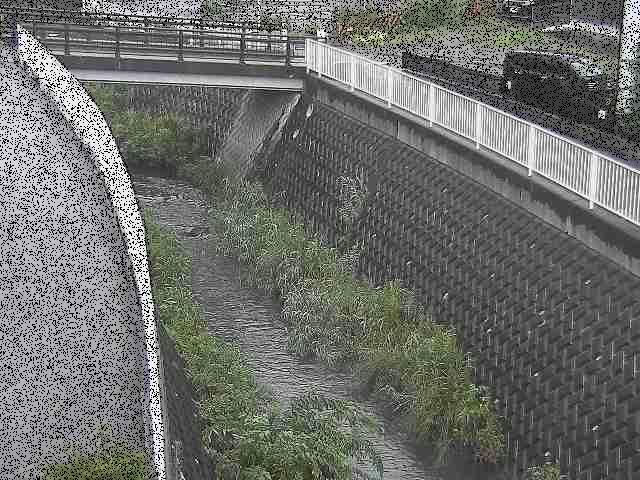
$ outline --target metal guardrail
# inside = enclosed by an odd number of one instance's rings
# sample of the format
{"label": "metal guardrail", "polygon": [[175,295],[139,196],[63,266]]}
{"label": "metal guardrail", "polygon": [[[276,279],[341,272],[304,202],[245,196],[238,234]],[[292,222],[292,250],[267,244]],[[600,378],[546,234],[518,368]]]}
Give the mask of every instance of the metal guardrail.
{"label": "metal guardrail", "polygon": [[196,60],[219,58],[224,55],[239,55],[239,62],[252,59],[281,62],[286,66],[304,63],[304,41],[306,37],[301,35],[260,32],[246,28],[235,29],[218,27],[212,31],[186,27],[170,28],[155,26],[140,27],[124,26],[89,26],[66,23],[44,24],[37,22],[21,23],[22,27],[51,50],[63,50],[65,56],[91,51],[101,54],[110,53],[118,60],[124,55],[175,56],[177,61],[185,61],[185,57]]}
{"label": "metal guardrail", "polygon": [[510,114],[397,69],[336,47],[306,39],[306,72],[312,71],[350,86],[351,91],[357,89],[387,102],[387,105],[401,108],[428,121],[429,126],[438,125],[474,142],[477,149],[485,148],[525,167],[530,175],[539,174],[586,199],[590,208],[597,204],[636,225],[640,225],[640,172],[614,159]]}

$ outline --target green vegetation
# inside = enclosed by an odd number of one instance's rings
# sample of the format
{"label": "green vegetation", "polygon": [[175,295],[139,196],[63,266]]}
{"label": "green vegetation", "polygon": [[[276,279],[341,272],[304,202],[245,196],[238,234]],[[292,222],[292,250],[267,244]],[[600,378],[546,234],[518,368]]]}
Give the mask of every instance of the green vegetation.
{"label": "green vegetation", "polygon": [[[504,440],[499,421],[490,409],[486,390],[474,385],[470,378],[470,359],[460,350],[453,329],[435,324],[419,305],[411,292],[400,287],[397,281],[388,282],[381,288],[372,288],[352,275],[358,257],[357,246],[345,247],[341,256],[336,249],[322,246],[318,238],[307,239],[303,225],[294,222],[286,211],[271,205],[259,184],[245,182],[237,186],[226,183],[223,199],[219,201],[212,215],[213,237],[218,252],[236,257],[248,268],[244,276],[253,285],[280,295],[284,304],[283,317],[288,327],[290,349],[301,357],[318,359],[334,367],[351,367],[379,397],[393,403],[417,436],[436,446],[436,462],[442,462],[453,441],[474,444],[478,449],[478,457],[486,461],[498,461],[504,451]],[[346,194],[352,203],[343,216],[349,217],[360,208],[358,196]],[[347,217],[342,223],[348,228],[349,221]]]}
{"label": "green vegetation", "polygon": [[[443,461],[452,442],[474,443],[483,461],[498,461],[504,448],[500,423],[490,409],[487,392],[470,381],[470,360],[459,350],[454,330],[436,324],[418,305],[412,294],[395,282],[389,282],[382,288],[375,289],[352,276],[359,255],[358,246],[350,244],[349,233],[354,216],[363,208],[362,186],[343,178],[342,236],[339,250],[323,246],[318,238],[309,239],[302,224],[293,222],[286,211],[270,206],[267,196],[257,183],[234,185],[223,179],[223,164],[202,157],[176,164],[176,172],[210,194],[217,205],[212,214],[213,234],[220,252],[237,257],[242,261],[254,285],[280,294],[284,304],[283,315],[288,325],[291,350],[302,357],[316,358],[336,367],[348,367],[361,374],[376,395],[391,402],[417,436],[437,446],[436,461]],[[153,227],[147,214],[150,256],[154,283],[154,297],[160,308],[160,317],[185,357],[203,402],[201,410],[208,426],[203,439],[217,461],[224,465],[248,466],[241,453],[247,444],[258,440],[247,435],[248,431],[267,437],[264,429],[274,429],[278,420],[289,429],[293,428],[293,410],[282,418],[271,412],[273,402],[258,398],[259,391],[243,368],[238,352],[207,335],[198,307],[192,299],[187,285],[188,263],[178,251],[176,242]],[[120,123],[122,136],[128,138],[127,129],[150,144],[154,137],[149,131],[155,123]],[[298,430],[313,426],[309,432],[317,432],[317,425],[298,425]],[[329,454],[327,450],[315,445],[312,451]],[[315,440],[322,444],[332,433]],[[327,445],[337,446],[334,438]],[[316,414],[310,413],[309,422]]]}
{"label": "green vegetation", "polygon": [[539,466],[535,466],[527,469],[527,473],[526,480],[560,480],[561,474],[560,465],[557,463],[550,463],[552,462]]}
{"label": "green vegetation", "polygon": [[98,443],[100,447],[98,452],[90,455],[75,455],[66,463],[47,466],[43,470],[44,480],[149,480],[151,469],[143,453],[135,453],[131,451],[124,445],[115,443],[105,431],[105,429],[98,432],[99,439]]}
{"label": "green vegetation", "polygon": [[161,230],[147,210],[144,216],[154,299],[158,306],[160,320],[176,343],[177,350],[184,359],[198,398],[199,411],[205,423],[202,439],[206,449],[216,463],[216,480],[231,477],[246,480],[270,479],[297,480],[325,479],[345,480],[359,476],[354,461],[369,461],[382,478],[383,468],[381,460],[367,436],[380,431],[376,423],[353,403],[326,398],[314,393],[310,393],[294,400],[285,412],[266,390],[258,386],[237,345],[226,343],[209,334],[200,307],[194,300],[189,286],[190,272],[190,259],[181,249],[175,236]]}
{"label": "green vegetation", "polygon": [[190,170],[197,169],[199,158],[207,153],[207,140],[205,128],[196,129],[175,114],[150,115],[140,112],[129,111],[127,107],[128,98],[125,87],[115,86],[99,86],[94,83],[87,83],[85,88],[105,115],[122,153],[126,159],[128,167],[135,169],[161,168],[175,175],[179,168]]}
{"label": "green vegetation", "polygon": [[[361,185],[343,178],[343,207],[340,212],[342,233],[339,249],[324,247],[319,239],[308,236],[302,224],[294,222],[288,212],[273,205],[258,183],[232,184],[225,178],[223,165],[202,157],[177,165],[176,172],[210,194],[216,206],[212,213],[213,237],[219,252],[239,258],[252,285],[280,294],[284,304],[283,316],[288,326],[291,350],[301,357],[316,358],[334,367],[349,368],[360,375],[373,394],[391,403],[414,434],[436,448],[436,462],[442,462],[453,442],[475,445],[479,460],[499,462],[505,447],[500,421],[491,410],[487,390],[470,382],[470,360],[460,349],[453,329],[439,325],[419,306],[413,294],[395,281],[386,283],[383,288],[374,288],[352,276],[359,256],[359,246],[351,244],[349,232],[354,218],[363,207],[364,198]],[[377,466],[376,456],[362,440],[363,413],[330,400],[336,418],[317,406],[319,398],[313,395],[293,405],[287,413],[278,413],[277,404],[258,388],[236,349],[208,335],[198,307],[190,294],[188,260],[179,250],[176,239],[164,233],[146,216],[153,287],[161,318],[186,361],[200,399],[200,409],[207,426],[202,436],[222,475],[224,471],[256,469],[273,474],[293,459],[297,459],[287,472],[313,464],[319,470],[341,472],[339,478],[347,478],[349,458],[367,458]],[[346,437],[333,427],[346,421],[353,429]],[[125,138],[129,128],[145,139],[145,133],[131,122],[121,132]],[[300,408],[315,403],[317,408],[300,413]],[[277,452],[268,450],[272,444],[279,445]],[[356,445],[367,447],[359,454]]]}
{"label": "green vegetation", "polygon": [[202,0],[200,8],[200,13],[203,18],[215,17],[221,15],[223,12],[222,2],[217,0]]}
{"label": "green vegetation", "polygon": [[67,464],[56,465],[48,468],[45,474],[45,480],[146,480],[150,477],[147,466],[144,460],[144,455],[140,453],[133,453],[122,447],[114,447],[97,454],[85,456],[81,455],[75,457]]}

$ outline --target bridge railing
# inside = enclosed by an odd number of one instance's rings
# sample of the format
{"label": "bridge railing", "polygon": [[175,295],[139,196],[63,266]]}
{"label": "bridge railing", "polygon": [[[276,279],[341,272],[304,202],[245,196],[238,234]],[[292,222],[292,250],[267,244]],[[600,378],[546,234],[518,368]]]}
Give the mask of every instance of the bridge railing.
{"label": "bridge railing", "polygon": [[636,225],[640,225],[640,171],[569,139],[488,105],[389,66],[333,46],[307,39],[305,48],[307,72],[313,71],[349,86],[352,91],[357,89],[385,101],[388,106],[398,107],[426,120],[429,126],[439,125],[475,143],[475,147],[490,150],[526,168],[529,176],[538,174],[583,197],[591,208],[598,205],[622,217]]}
{"label": "bridge railing", "polygon": [[179,61],[238,56],[240,62],[255,60],[281,62],[287,65],[304,63],[304,55],[305,37],[301,35],[263,32],[243,25],[239,28],[218,27],[206,30],[187,26],[167,28],[156,26],[92,26],[63,23],[42,24],[34,21],[21,23],[22,27],[53,52],[68,55],[87,53],[110,54],[117,59],[129,55],[165,56],[174,57]]}

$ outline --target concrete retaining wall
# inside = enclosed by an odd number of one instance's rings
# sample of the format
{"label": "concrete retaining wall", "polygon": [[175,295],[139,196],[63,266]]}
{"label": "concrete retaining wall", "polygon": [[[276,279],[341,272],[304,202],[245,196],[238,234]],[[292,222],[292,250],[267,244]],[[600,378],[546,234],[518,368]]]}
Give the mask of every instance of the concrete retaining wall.
{"label": "concrete retaining wall", "polygon": [[[623,231],[604,228],[606,220],[557,194],[482,156],[403,119],[383,114],[379,108],[321,84],[313,84],[294,110],[273,153],[263,161],[271,191],[285,191],[287,206],[301,214],[307,224],[336,242],[338,175],[363,176],[371,194],[357,226],[357,239],[366,242],[359,270],[377,284],[395,278],[416,290],[439,322],[455,326],[464,349],[475,357],[475,380],[492,388],[498,412],[506,417],[510,428],[507,438],[511,465],[521,471],[530,464],[543,462],[545,452],[550,452],[571,479],[628,479],[640,476],[640,400],[636,365],[640,348],[640,280],[619,264],[635,250],[626,250]],[[599,253],[586,246],[604,237],[608,241]]]}
{"label": "concrete retaining wall", "polygon": [[[36,268],[39,275],[52,281],[50,290],[33,278],[31,297],[61,305],[54,313],[58,318],[39,317],[45,326],[50,322],[62,332],[72,332],[73,324],[86,333],[68,339],[85,349],[85,356],[62,343],[42,349],[32,345],[32,352],[50,352],[72,360],[76,365],[71,370],[82,388],[64,380],[58,393],[45,379],[32,399],[44,394],[39,406],[30,411],[48,414],[56,409],[52,399],[68,399],[73,402],[85,388],[91,393],[87,411],[67,409],[52,417],[58,428],[42,428],[41,418],[25,427],[32,432],[27,441],[34,447],[51,443],[52,453],[60,459],[68,454],[58,450],[58,444],[65,436],[58,436],[66,427],[83,452],[97,448],[87,431],[95,420],[90,413],[96,409],[116,424],[119,417],[135,417],[143,428],[141,433],[132,427],[128,437],[138,437],[155,467],[157,477],[164,480],[165,472],[163,419],[157,338],[150,285],[143,224],[128,174],[104,118],[85,90],[71,74],[26,31],[19,29],[19,63],[40,95],[48,99],[56,124],[66,128],[69,136],[83,153],[71,153],[60,165],[60,177],[30,177],[43,192],[34,196],[35,200],[53,197],[39,205],[44,210],[22,218],[37,226],[42,221],[53,221],[51,234],[59,237],[61,244],[52,249],[44,243],[36,250],[30,250],[24,260],[28,264],[31,256],[45,262],[65,252],[74,252],[66,267],[64,261],[56,262],[56,269]],[[73,207],[91,209],[91,195],[103,191],[103,197],[94,199],[94,214],[80,213],[76,221],[66,225]],[[66,184],[65,176],[72,175],[82,167],[92,175],[78,180],[78,185]],[[116,227],[113,240],[107,241],[91,237],[108,231]],[[55,199],[58,191],[75,201],[65,206]],[[55,219],[45,211],[57,205],[62,216]],[[45,458],[34,451],[27,461],[39,462]],[[131,292],[132,297],[108,287],[110,283]],[[74,307],[64,297],[67,293],[83,306]],[[100,272],[100,259],[107,259],[108,272]],[[140,386],[138,394],[126,395],[121,392]],[[117,246],[121,257],[115,259],[109,249]],[[127,438],[127,427],[118,428],[119,437]],[[44,143],[31,148],[38,152],[50,144]],[[24,463],[24,447],[15,442]],[[96,384],[93,378],[105,378],[105,385]],[[61,279],[66,277],[71,284],[65,289]],[[46,170],[51,161],[40,159]],[[78,167],[70,167],[71,160],[80,162]],[[47,315],[46,302],[39,311]],[[52,182],[52,190],[46,191],[48,182]],[[116,305],[128,300],[128,307]],[[113,218],[113,226],[109,228],[109,218]]]}

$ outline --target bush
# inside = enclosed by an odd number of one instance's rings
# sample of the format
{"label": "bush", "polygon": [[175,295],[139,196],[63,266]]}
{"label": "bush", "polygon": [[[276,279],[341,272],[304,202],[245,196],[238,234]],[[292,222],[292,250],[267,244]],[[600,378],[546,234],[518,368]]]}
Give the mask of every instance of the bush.
{"label": "bush", "polygon": [[214,0],[203,0],[200,7],[200,13],[203,18],[219,16],[223,13],[223,8],[221,2]]}
{"label": "bush", "polygon": [[86,456],[77,456],[68,463],[49,467],[45,474],[45,480],[146,480],[150,477],[147,466],[144,460],[144,455],[140,453],[132,453],[122,447],[115,447],[97,454]]}
{"label": "bush", "polygon": [[403,28],[404,30],[429,29],[442,25],[454,25],[459,24],[464,21],[464,13],[468,5],[468,0],[414,0],[403,8],[401,15]]}
{"label": "bush", "polygon": [[98,434],[99,452],[89,455],[75,455],[67,463],[51,465],[43,468],[44,480],[148,480],[151,476],[151,468],[143,453],[132,452],[125,445],[114,442],[106,429],[101,428]]}
{"label": "bush", "polygon": [[[457,441],[476,444],[480,452],[479,459],[496,462],[503,454],[504,440],[500,425],[492,412],[486,391],[471,383],[469,359],[459,350],[454,330],[435,324],[418,304],[411,292],[401,288],[398,282],[389,282],[382,288],[375,289],[351,275],[358,256],[355,245],[339,256],[336,249],[323,247],[317,238],[308,240],[303,226],[294,222],[286,211],[269,205],[260,185],[244,182],[236,187],[226,185],[224,201],[219,202],[212,216],[213,232],[212,239],[220,253],[237,257],[249,268],[247,276],[253,285],[280,295],[284,303],[283,316],[288,328],[290,349],[302,358],[316,358],[335,367],[352,366],[377,394],[393,403],[397,411],[410,417],[415,434],[438,446],[437,461],[442,461],[451,443]],[[341,216],[357,215],[360,199],[353,195],[345,195],[352,199],[351,214],[341,209]]]}
{"label": "bush", "polygon": [[550,463],[552,462],[539,466],[534,466],[527,469],[526,480],[560,480],[561,474],[560,465],[557,463]]}
{"label": "bush", "polygon": [[158,307],[160,319],[176,342],[177,349],[184,359],[198,398],[199,411],[206,424],[201,436],[205,447],[217,465],[215,479],[221,480],[229,474],[241,479],[263,479],[278,478],[289,480],[305,478],[348,480],[354,476],[352,465],[356,459],[369,461],[382,477],[383,469],[381,458],[365,435],[381,431],[374,421],[353,403],[324,397],[312,392],[294,400],[285,412],[281,412],[278,404],[265,388],[260,388],[236,345],[222,342],[209,334],[200,308],[193,299],[188,283],[190,276],[190,260],[181,250],[175,236],[162,231],[147,210],[144,215],[154,300]]}

